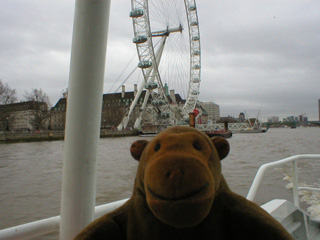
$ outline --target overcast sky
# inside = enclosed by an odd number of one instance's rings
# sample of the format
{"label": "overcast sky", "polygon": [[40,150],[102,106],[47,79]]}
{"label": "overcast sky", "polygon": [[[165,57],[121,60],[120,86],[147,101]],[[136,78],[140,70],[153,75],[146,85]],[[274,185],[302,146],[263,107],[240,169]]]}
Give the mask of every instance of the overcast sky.
{"label": "overcast sky", "polygon": [[[277,115],[281,117],[286,116],[304,114],[315,121],[318,117],[318,100],[320,96],[320,0],[201,0],[197,2],[201,40],[202,60],[202,78],[199,101],[213,101],[220,106],[222,116],[231,115],[237,117],[241,111],[245,111],[252,116],[258,113],[259,108],[264,121],[269,116]],[[57,102],[63,89],[67,88],[68,84],[74,10],[75,1],[67,0],[0,0],[0,78],[16,91],[19,99],[23,99],[24,93],[32,88],[41,88],[48,94],[52,105]],[[111,6],[110,26],[109,31],[104,92],[113,91],[118,87],[114,83],[119,76],[132,57],[137,64],[138,59],[134,56],[136,49],[132,41],[133,33],[132,22],[128,15],[131,7],[131,0],[113,0]],[[128,83],[127,90],[132,90],[134,83]]]}

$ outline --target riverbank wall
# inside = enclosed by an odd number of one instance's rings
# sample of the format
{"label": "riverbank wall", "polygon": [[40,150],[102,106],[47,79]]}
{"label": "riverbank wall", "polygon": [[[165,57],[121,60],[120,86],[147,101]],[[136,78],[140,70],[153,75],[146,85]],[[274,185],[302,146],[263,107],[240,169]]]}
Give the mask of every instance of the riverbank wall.
{"label": "riverbank wall", "polygon": [[[39,132],[23,133],[1,132],[0,133],[0,143],[5,143],[26,142],[47,141],[64,140],[64,131],[46,131],[44,132]],[[125,130],[121,131],[113,130],[101,130],[100,134],[100,138],[124,137],[129,136],[138,136],[139,134],[137,130]]]}

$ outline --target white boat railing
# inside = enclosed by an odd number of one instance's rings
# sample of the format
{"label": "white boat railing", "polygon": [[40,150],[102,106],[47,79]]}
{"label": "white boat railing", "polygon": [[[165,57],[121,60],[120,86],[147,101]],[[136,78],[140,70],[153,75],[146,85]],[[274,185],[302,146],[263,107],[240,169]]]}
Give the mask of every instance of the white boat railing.
{"label": "white boat railing", "polygon": [[302,160],[320,160],[320,154],[305,154],[301,155],[297,155],[273,162],[262,165],[258,170],[253,182],[247,195],[247,199],[253,201],[256,195],[263,178],[265,172],[270,169],[275,169],[273,168],[277,167],[290,163],[292,164],[292,172],[293,194],[293,198],[294,204],[298,207],[300,207],[299,190],[318,191],[320,192],[320,188],[303,187],[299,187],[298,184],[298,174],[297,161]]}
{"label": "white boat railing", "polygon": [[[1,230],[0,231],[0,240],[21,240],[30,239],[59,231],[60,221],[60,216],[53,217],[17,226]],[[126,202],[128,199],[117,201],[95,207],[95,211],[94,216],[95,219],[100,217],[105,214],[114,210]]]}

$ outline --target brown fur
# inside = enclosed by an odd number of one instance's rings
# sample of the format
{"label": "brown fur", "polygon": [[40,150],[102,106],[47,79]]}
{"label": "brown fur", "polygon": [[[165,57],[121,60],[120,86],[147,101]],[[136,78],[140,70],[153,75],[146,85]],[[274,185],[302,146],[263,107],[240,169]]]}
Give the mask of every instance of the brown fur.
{"label": "brown fur", "polygon": [[172,127],[161,133],[150,142],[139,140],[132,144],[131,151],[133,158],[140,160],[132,196],[125,204],[116,210],[96,220],[83,230],[75,239],[112,239],[116,240],[127,239],[133,240],[180,239],[207,239],[230,240],[238,239],[255,240],[286,240],[293,239],[279,223],[260,207],[231,191],[221,173],[221,167],[220,160],[226,157],[229,151],[229,144],[225,139],[217,137],[210,139],[204,134],[192,128],[186,127]]}

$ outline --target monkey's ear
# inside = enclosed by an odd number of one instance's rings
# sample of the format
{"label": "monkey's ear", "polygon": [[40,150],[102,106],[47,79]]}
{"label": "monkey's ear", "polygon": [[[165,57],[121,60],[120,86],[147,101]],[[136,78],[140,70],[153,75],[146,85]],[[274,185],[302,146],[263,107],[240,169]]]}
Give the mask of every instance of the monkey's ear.
{"label": "monkey's ear", "polygon": [[211,140],[215,147],[219,155],[220,161],[225,158],[228,154],[230,150],[230,146],[228,142],[225,138],[221,137],[212,137]]}
{"label": "monkey's ear", "polygon": [[131,154],[133,158],[139,161],[142,154],[145,148],[149,142],[150,141],[144,140],[138,140],[136,141],[131,145],[130,150]]}

